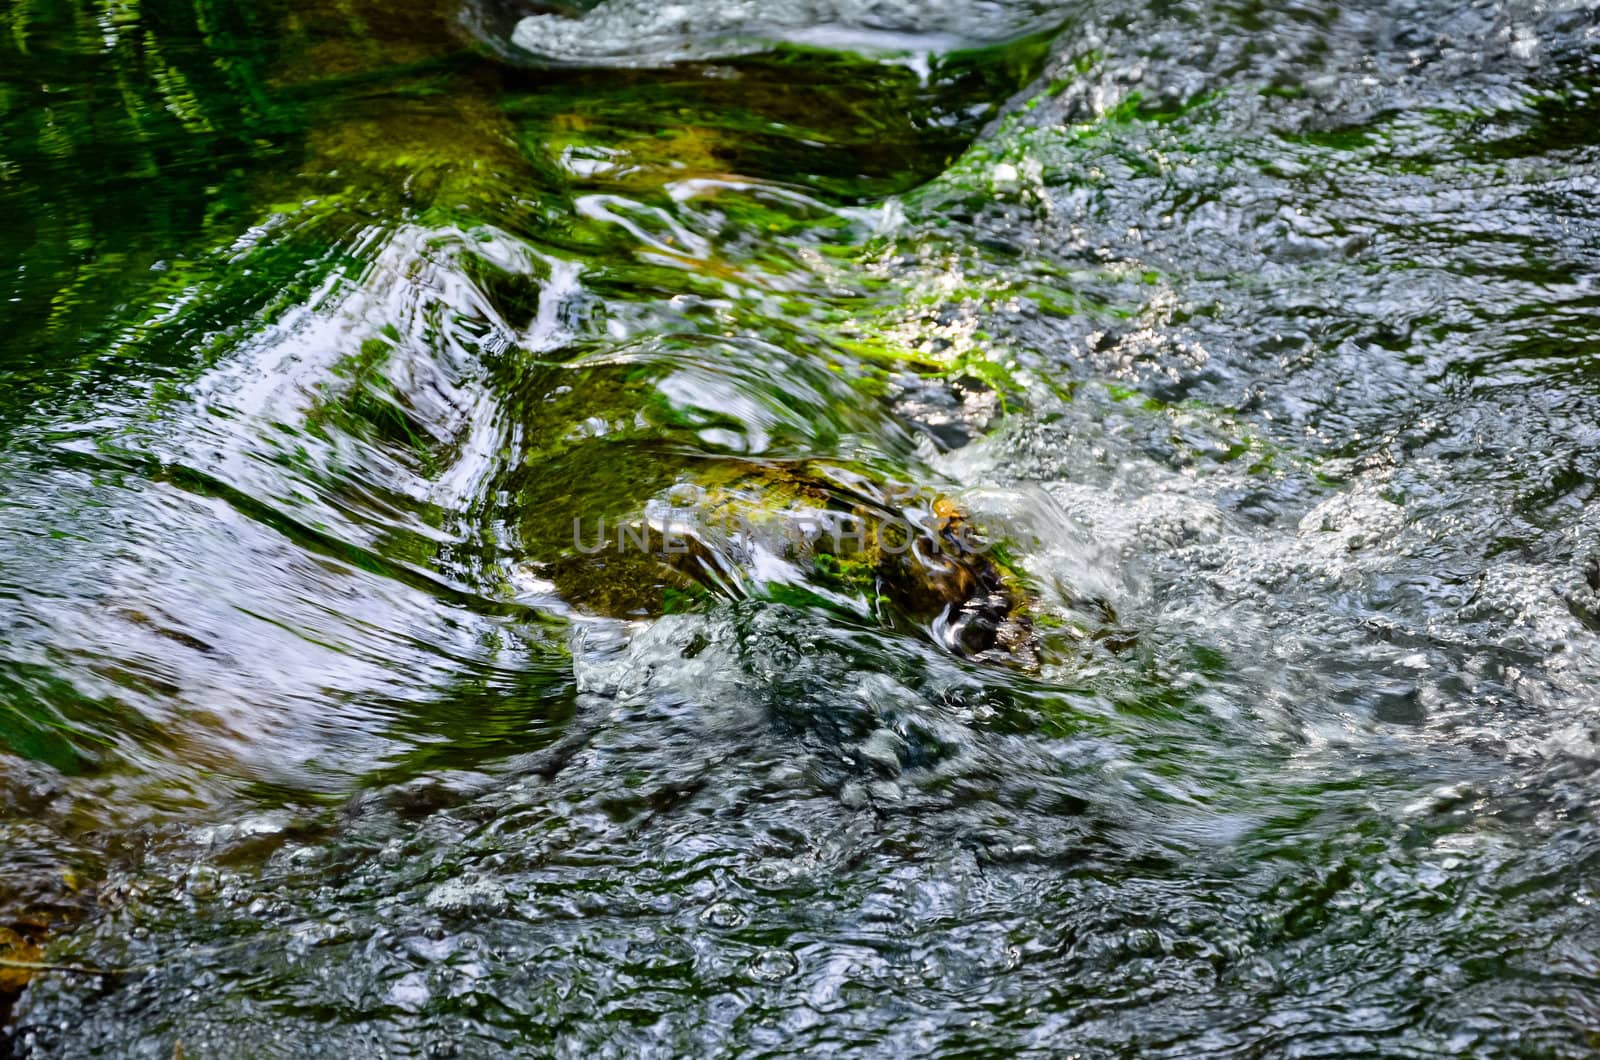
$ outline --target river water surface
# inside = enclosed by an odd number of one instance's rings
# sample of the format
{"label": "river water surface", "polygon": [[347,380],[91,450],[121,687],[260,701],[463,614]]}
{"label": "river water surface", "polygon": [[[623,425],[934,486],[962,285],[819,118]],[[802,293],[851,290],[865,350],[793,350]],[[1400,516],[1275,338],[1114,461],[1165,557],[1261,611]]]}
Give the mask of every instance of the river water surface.
{"label": "river water surface", "polygon": [[[506,2],[7,0],[0,25],[0,951],[8,1045],[19,1056],[953,1055],[1587,1055],[1600,1046],[1600,293],[1600,17],[1588,2],[1085,0]],[[735,507],[745,514],[850,509],[891,512],[944,498],[983,526],[1027,616],[1027,645],[983,651],[900,591],[741,533],[699,531],[691,569],[626,546],[588,554],[595,531]]]}

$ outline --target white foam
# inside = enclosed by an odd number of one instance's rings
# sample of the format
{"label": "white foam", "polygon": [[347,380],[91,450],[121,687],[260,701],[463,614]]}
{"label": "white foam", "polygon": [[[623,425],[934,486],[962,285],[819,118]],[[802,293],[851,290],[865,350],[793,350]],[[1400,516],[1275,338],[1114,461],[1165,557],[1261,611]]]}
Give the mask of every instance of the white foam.
{"label": "white foam", "polygon": [[649,67],[759,53],[783,43],[858,53],[903,62],[925,71],[931,56],[1013,38],[1043,27],[1045,19],[1038,5],[1024,0],[718,0],[697,4],[656,4],[646,0],[605,0],[578,19],[543,13],[522,18],[511,34],[514,46],[547,61],[572,64]]}

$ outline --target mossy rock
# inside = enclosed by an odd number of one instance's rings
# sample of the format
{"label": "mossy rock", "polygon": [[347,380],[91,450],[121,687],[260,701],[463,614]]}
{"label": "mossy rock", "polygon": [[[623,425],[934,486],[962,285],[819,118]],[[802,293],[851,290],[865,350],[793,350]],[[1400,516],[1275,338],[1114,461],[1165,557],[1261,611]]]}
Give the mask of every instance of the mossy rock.
{"label": "mossy rock", "polygon": [[820,462],[772,463],[726,460],[686,474],[625,517],[575,528],[573,540],[554,558],[532,563],[578,611],[624,618],[650,617],[705,601],[756,596],[795,598],[857,618],[922,631],[957,655],[1031,667],[1033,660],[1032,600],[1024,578],[991,552],[991,545],[954,502],[908,483],[886,483],[845,466]]}

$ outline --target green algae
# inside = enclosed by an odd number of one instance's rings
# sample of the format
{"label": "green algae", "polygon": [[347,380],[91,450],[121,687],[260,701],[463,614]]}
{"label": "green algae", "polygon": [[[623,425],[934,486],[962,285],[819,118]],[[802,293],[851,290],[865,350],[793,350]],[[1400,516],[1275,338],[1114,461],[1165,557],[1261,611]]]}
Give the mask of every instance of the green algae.
{"label": "green algae", "polygon": [[[795,521],[829,497],[796,491],[792,461],[854,458],[862,440],[885,438],[902,374],[993,389],[1002,417],[1027,403],[1031,386],[1064,392],[1033,351],[991,333],[981,322],[1019,298],[1054,316],[1130,320],[1152,272],[1013,270],[1014,255],[982,245],[946,249],[914,227],[924,267],[886,271],[906,234],[852,207],[901,193],[916,225],[961,201],[995,196],[1026,203],[1029,157],[1113,142],[1124,126],[1179,117],[1130,96],[1096,123],[1061,132],[1008,133],[1022,118],[1009,116],[986,148],[968,145],[973,130],[1040,69],[1049,36],[943,59],[926,79],[901,66],[797,47],[732,61],[714,78],[695,68],[648,72],[520,71],[464,62],[461,43],[429,8],[397,21],[361,4],[328,11],[291,10],[272,54],[222,86],[242,91],[272,149],[267,167],[235,176],[239,196],[272,202],[247,247],[233,239],[238,213],[218,213],[207,237],[142,287],[161,312],[121,323],[117,359],[136,362],[156,348],[188,354],[188,363],[154,392],[180,398],[184,379],[307,304],[326,315],[360,295],[367,260],[348,249],[357,232],[372,247],[392,239],[399,224],[463,234],[464,243],[441,253],[485,292],[488,306],[428,326],[423,342],[458,341],[481,357],[504,422],[519,425],[492,490],[501,500],[475,510],[505,529],[445,551],[418,533],[384,530],[381,546],[420,570],[447,564],[491,598],[515,596],[515,565],[538,571],[578,610],[640,618],[752,592],[795,595],[893,625],[923,627],[962,593],[931,586],[927,565],[847,550],[808,549],[798,583],[751,585],[714,543],[689,560],[665,556],[666,540],[640,520],[650,502],[688,484],[716,492],[758,457],[766,470],[739,485],[741,518]],[[352,335],[285,443],[282,455],[314,483],[335,483],[350,442],[388,455],[426,480],[440,475],[457,450],[420,420],[403,390],[395,343],[413,325],[395,320],[380,337]],[[560,349],[519,351],[509,330],[542,306],[543,273],[513,274],[471,251],[472,233],[537,232],[539,255],[579,265],[595,311]],[[899,443],[857,465],[881,485],[929,479],[909,448]],[[723,386],[773,397],[755,414],[686,402],[668,390]],[[182,97],[177,126],[192,139],[251,124]],[[986,558],[981,576],[1021,614],[1030,595],[1024,572]],[[595,362],[603,327],[646,334],[670,327],[680,335]],[[634,547],[581,550],[582,527],[635,527]],[[1201,449],[1212,458],[1272,466],[1249,437]],[[409,500],[404,506],[437,532],[461,525],[461,516]],[[153,91],[176,98],[201,83],[167,63]],[[789,378],[744,377],[740,366],[776,358]],[[1193,420],[1206,410],[1148,409]],[[806,164],[794,166],[795,142],[807,144]]]}
{"label": "green algae", "polygon": [[[423,6],[400,15],[360,2],[319,10],[289,4],[242,17],[202,3],[153,21],[154,4],[125,20],[142,34],[110,48],[120,95],[112,134],[86,110],[67,123],[50,117],[0,151],[15,205],[92,150],[124,181],[154,182],[162,209],[200,209],[134,253],[117,250],[121,220],[84,215],[60,230],[57,268],[44,250],[30,264],[56,287],[48,320],[23,327],[24,343],[78,346],[74,368],[56,362],[34,382],[47,395],[89,375],[102,387],[149,379],[129,427],[100,443],[108,459],[161,468],[162,480],[240,505],[311,547],[369,569],[458,584],[480,610],[496,611],[518,596],[519,570],[547,578],[566,607],[643,618],[751,594],[799,600],[899,628],[920,629],[984,585],[1020,614],[1028,596],[1021,573],[988,560],[943,565],[869,549],[805,548],[793,582],[752,580],[722,543],[707,542],[685,560],[642,517],[652,501],[691,484],[774,532],[826,510],[884,525],[902,515],[883,501],[844,500],[818,460],[884,488],[919,490],[925,509],[939,493],[894,411],[903,373],[944,382],[963,378],[995,389],[1003,412],[1027,393],[1018,358],[978,327],[928,346],[907,314],[992,304],[1014,292],[913,290],[880,274],[882,203],[937,176],[1042,64],[1049,35],[940,60],[928,74],[830,52],[787,47],[718,66],[647,72],[524,71],[483,62],[452,27],[447,9]],[[282,496],[252,499],[207,472],[148,455],[198,379],[249,349],[294,342],[306,322],[351,317],[290,420],[276,423],[266,452],[297,480]],[[476,359],[504,437],[483,497],[458,510],[399,488],[357,500],[345,480],[375,458],[430,482],[460,457],[462,439],[441,435],[407,386],[416,361],[448,346]],[[556,268],[575,268],[584,297],[554,348],[521,349],[517,330],[542,315]],[[407,318],[367,306],[375,255],[414,245],[404,280],[421,305]],[[361,543],[340,540],[340,525],[376,502],[414,525],[375,524]],[[465,306],[428,293],[430,268],[468,277],[482,300]],[[632,546],[582,550],[582,527],[634,527]],[[35,99],[7,96],[3,122],[38,121]],[[489,242],[525,245],[529,260],[509,270]],[[87,27],[88,7],[59,7]],[[32,287],[13,304],[37,305]]]}
{"label": "green algae", "polygon": [[[804,51],[621,76],[503,68],[412,8],[18,3],[7,10],[0,179],[11,331],[0,420],[47,454],[48,489],[16,473],[8,606],[81,653],[6,670],[0,739],[55,774],[4,788],[10,879],[46,875],[62,791],[136,761],[168,792],[98,788],[70,823],[71,843],[126,843],[91,922],[48,955],[131,976],[40,975],[24,1000],[36,1051],[218,1055],[298,1049],[639,1050],[1023,1050],[1066,1036],[1089,1051],[1581,1049],[1588,863],[1580,709],[1592,652],[1537,612],[1590,525],[1582,245],[1531,230],[1587,231],[1574,173],[1593,117],[1585,87],[1499,93],[1502,105],[1372,116],[1338,77],[1302,93],[1291,82],[1322,53],[1273,57],[1269,8],[1145,10],[1175,23],[1143,59],[1127,30],[965,145],[1033,61],[971,86]],[[989,382],[1017,436],[1065,423],[1082,454],[1056,460],[1063,436],[979,442],[1093,508],[1177,500],[1223,529],[1119,545],[1111,564],[1153,584],[1131,607],[1037,582],[1100,560],[986,537],[986,572],[1028,628],[1040,668],[1016,667],[935,632],[939,577],[853,543],[803,551],[788,533],[826,516],[939,514],[943,436],[917,435],[920,401],[964,377]],[[329,747],[312,771],[267,773],[245,806],[303,806],[370,786],[346,807],[183,834],[105,828],[107,806],[171,805],[273,731],[196,733],[181,711],[241,698],[300,742]],[[1172,190],[1320,208],[1337,235],[1371,230],[1396,182],[1445,219],[1386,221],[1374,252],[1277,261],[1269,210],[1231,233],[1154,227]],[[1215,53],[1280,71],[1182,107],[1119,96],[1094,120],[1058,118],[1072,79],[1213,84],[1210,17],[1245,27]],[[1294,531],[1306,507],[1378,478],[1416,533],[1332,556]],[[673,552],[661,513],[674,503],[773,540],[776,575],[711,530]],[[111,22],[115,41],[79,99],[55,46]],[[1506,233],[1445,233],[1461,200],[1504,189]],[[255,637],[230,607],[279,621],[304,640],[252,671]],[[1175,340],[1202,331],[1212,361],[1117,345],[1128,336]],[[72,488],[112,513],[98,531],[67,522],[55,497]],[[103,614],[135,589],[198,614]],[[227,593],[287,583],[314,607]],[[573,537],[603,517],[613,543],[589,555]],[[221,383],[284,383],[254,406]],[[1295,9],[1296,29],[1365,13]],[[1392,84],[1400,98],[1435,75],[1425,63]],[[91,574],[48,566],[59,551],[81,551]],[[1550,146],[1524,184],[1508,162]],[[1083,237],[1058,214],[1081,192]],[[1484,394],[1515,386],[1533,396],[1497,407]],[[34,521],[79,533],[34,543]]]}

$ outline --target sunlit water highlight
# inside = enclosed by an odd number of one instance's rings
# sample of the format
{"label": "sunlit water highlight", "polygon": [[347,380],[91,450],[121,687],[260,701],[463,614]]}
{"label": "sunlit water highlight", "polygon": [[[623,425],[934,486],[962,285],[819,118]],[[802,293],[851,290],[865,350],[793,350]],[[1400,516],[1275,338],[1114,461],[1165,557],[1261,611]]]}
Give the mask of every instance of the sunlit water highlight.
{"label": "sunlit water highlight", "polygon": [[[970,1052],[1108,1055],[1588,1054],[1599,1026],[1594,737],[1600,677],[1595,338],[1600,245],[1594,88],[1600,27],[1582,4],[954,5],[678,6],[645,25],[619,0],[588,10],[307,8],[29,1],[13,6],[0,52],[0,272],[5,278],[0,516],[0,837],[8,953],[118,974],[37,973],[14,1003],[11,1044],[22,1055],[569,1055]],[[934,512],[950,500],[991,535],[1026,607],[1027,645],[972,650],[956,608],[908,583],[769,544],[811,512]],[[655,519],[683,499],[775,525],[773,536],[701,535],[689,564],[626,548],[588,556],[573,526]]]}

